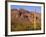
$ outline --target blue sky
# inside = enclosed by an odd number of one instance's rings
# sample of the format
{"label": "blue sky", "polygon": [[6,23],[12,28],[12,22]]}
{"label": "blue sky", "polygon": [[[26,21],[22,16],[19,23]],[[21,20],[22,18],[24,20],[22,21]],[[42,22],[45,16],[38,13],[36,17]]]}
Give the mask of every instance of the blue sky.
{"label": "blue sky", "polygon": [[40,13],[41,11],[41,7],[39,6],[28,6],[16,5],[11,5],[11,9],[17,9],[15,8],[20,9],[20,8],[30,11],[34,11],[37,10],[35,11]]}

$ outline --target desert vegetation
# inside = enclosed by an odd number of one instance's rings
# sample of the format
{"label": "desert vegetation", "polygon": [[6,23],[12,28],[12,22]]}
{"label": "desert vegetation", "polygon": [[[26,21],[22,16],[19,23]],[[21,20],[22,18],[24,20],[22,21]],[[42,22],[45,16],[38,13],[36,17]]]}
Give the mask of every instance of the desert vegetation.
{"label": "desert vegetation", "polygon": [[41,14],[36,12],[30,11],[23,9],[11,9],[11,31],[23,31],[36,30],[40,30],[41,28]]}

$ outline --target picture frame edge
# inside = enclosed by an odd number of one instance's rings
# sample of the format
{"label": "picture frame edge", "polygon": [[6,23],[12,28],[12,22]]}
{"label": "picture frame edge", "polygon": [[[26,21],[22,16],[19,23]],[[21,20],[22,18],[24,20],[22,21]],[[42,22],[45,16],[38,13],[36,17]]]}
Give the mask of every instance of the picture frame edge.
{"label": "picture frame edge", "polygon": [[[31,35],[38,35],[45,34],[45,3],[43,2],[33,2],[21,1],[5,1],[5,36],[20,36]],[[42,4],[44,5],[44,32],[43,33],[39,33],[31,34],[22,34],[12,35],[8,35],[8,33],[7,29],[8,31],[7,26],[7,20],[8,22],[7,17],[7,3],[10,2],[19,2],[23,3],[21,2],[26,3],[31,3]]]}

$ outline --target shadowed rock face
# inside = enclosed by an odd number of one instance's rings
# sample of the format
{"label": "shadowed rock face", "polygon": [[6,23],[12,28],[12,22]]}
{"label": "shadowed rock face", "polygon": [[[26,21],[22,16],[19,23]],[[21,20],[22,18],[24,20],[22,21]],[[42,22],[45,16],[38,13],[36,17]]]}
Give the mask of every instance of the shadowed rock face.
{"label": "shadowed rock face", "polygon": [[[11,30],[14,31],[21,31],[30,30],[34,30],[35,29],[34,24],[34,22],[39,24],[38,29],[37,27],[36,25],[36,30],[39,29],[37,30],[41,29],[40,24],[41,26],[41,14],[36,12],[32,12],[22,9],[17,10],[19,9],[12,9],[11,12]],[[20,24],[21,24],[21,25],[20,26]],[[18,27],[19,26],[21,27]],[[28,29],[28,27],[29,27],[29,28]]]}

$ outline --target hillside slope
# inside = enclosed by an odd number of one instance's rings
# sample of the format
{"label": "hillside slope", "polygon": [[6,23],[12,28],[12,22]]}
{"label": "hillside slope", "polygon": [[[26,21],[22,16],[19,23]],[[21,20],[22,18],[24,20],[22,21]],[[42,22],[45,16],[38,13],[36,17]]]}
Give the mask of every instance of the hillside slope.
{"label": "hillside slope", "polygon": [[41,28],[41,14],[36,12],[29,11],[24,9],[12,9],[11,12],[11,31],[20,31],[33,30],[40,30]]}

